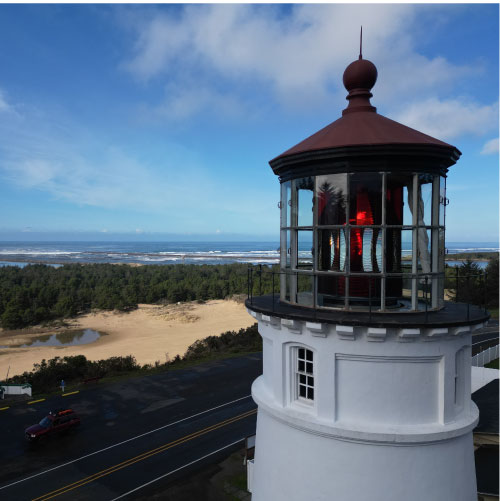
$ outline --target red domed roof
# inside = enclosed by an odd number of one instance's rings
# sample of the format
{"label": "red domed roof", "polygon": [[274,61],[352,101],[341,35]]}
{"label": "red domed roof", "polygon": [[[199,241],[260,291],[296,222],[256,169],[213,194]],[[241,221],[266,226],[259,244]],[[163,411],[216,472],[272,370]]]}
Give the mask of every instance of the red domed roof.
{"label": "red domed roof", "polygon": [[374,64],[360,56],[359,60],[353,62],[346,68],[343,78],[344,85],[349,92],[347,99],[350,105],[342,112],[343,116],[275,158],[270,162],[271,166],[277,161],[286,161],[285,157],[317,150],[329,150],[337,148],[373,146],[407,145],[411,147],[431,146],[452,150],[459,155],[459,151],[453,146],[378,114],[375,107],[370,104],[371,90],[377,80],[377,70]]}
{"label": "red domed roof", "polygon": [[342,117],[304,140],[282,154],[278,158],[313,150],[337,148],[349,146],[374,145],[409,144],[435,145],[453,148],[453,146],[394,121],[372,111],[361,111],[354,113],[347,113]]}

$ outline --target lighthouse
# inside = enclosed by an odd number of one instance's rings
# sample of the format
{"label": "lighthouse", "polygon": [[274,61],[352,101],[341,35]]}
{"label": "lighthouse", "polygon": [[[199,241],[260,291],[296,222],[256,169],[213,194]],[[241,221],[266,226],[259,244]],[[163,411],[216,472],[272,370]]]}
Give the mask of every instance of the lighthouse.
{"label": "lighthouse", "polygon": [[378,74],[375,65],[361,56],[345,69],[343,77],[348,103],[340,118],[269,162],[280,183],[280,252],[279,293],[249,298],[245,305],[256,319],[263,342],[263,373],[252,385],[252,396],[259,407],[252,481],[252,501],[470,501],[477,499],[472,432],[478,420],[478,410],[470,397],[471,332],[483,326],[489,317],[482,309],[444,301],[444,278],[446,183],[449,168],[456,163],[462,153],[451,145],[382,116],[370,102]]}

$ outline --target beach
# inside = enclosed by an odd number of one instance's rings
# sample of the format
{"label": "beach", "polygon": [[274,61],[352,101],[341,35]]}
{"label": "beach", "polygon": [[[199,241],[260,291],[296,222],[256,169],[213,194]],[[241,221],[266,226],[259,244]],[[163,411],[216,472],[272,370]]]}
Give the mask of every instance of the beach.
{"label": "beach", "polygon": [[4,378],[8,370],[10,376],[33,370],[33,364],[59,356],[85,355],[89,360],[97,360],[117,356],[133,355],[140,364],[152,363],[156,361],[165,362],[167,356],[171,359],[177,355],[183,355],[188,347],[197,340],[212,335],[218,335],[230,330],[237,330],[251,326],[255,321],[247,312],[243,303],[232,300],[212,300],[204,303],[190,302],[163,306],[140,304],[137,309],[129,312],[107,311],[92,312],[66,321],[67,326],[55,328],[45,328],[39,327],[9,331],[0,330],[0,346],[10,346],[24,344],[43,334],[60,333],[78,330],[91,329],[103,334],[99,339],[89,344],[73,346],[50,346],[21,348],[17,347],[0,348],[0,378]]}

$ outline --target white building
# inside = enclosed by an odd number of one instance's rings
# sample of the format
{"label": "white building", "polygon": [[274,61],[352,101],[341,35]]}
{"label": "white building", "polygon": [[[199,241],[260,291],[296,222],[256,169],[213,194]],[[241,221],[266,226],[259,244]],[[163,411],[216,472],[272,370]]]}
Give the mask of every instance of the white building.
{"label": "white building", "polygon": [[469,501],[477,499],[472,434],[479,412],[470,398],[471,332],[484,324],[489,317],[483,310],[444,302],[444,225],[447,171],[461,155],[454,147],[377,114],[369,99],[378,74],[374,64],[360,57],[343,74],[349,102],[341,118],[270,162],[281,183],[281,248],[280,295],[253,297],[247,301],[248,310],[257,319],[263,342],[263,375],[253,383],[252,394],[258,406],[257,434],[252,483],[252,501],[390,501]]}

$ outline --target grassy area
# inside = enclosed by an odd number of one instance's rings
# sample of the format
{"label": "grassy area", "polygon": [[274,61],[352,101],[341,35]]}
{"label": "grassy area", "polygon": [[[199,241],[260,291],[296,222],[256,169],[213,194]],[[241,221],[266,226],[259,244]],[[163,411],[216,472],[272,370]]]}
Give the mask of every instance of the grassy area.
{"label": "grassy area", "polygon": [[500,369],[499,364],[499,359],[496,359],[485,365],[485,368]]}
{"label": "grassy area", "polygon": [[493,259],[499,256],[497,252],[472,252],[468,253],[445,254],[445,260],[449,260],[453,261],[458,260],[464,260],[468,259],[475,260],[486,260]]}
{"label": "grassy area", "polygon": [[488,310],[490,314],[492,319],[499,319],[499,308],[497,307],[495,308],[488,308]]}
{"label": "grassy area", "polygon": [[228,483],[232,485],[240,490],[245,491],[247,491],[247,473],[245,472],[241,472],[228,479]]}

